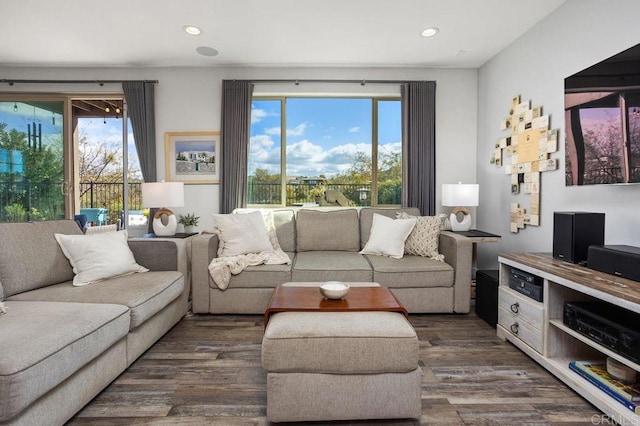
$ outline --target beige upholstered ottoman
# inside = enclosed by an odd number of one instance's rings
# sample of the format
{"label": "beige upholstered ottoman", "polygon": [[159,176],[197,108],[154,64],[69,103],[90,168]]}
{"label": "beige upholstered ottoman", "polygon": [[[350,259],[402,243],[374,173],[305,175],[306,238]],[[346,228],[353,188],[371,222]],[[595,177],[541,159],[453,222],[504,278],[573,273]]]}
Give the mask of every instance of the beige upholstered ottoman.
{"label": "beige upholstered ottoman", "polygon": [[421,371],[418,365],[418,341],[414,329],[402,314],[391,312],[281,312],[273,315],[268,323],[262,343],[262,365],[268,373],[267,386],[267,419],[272,422],[401,418],[418,418],[421,413]]}

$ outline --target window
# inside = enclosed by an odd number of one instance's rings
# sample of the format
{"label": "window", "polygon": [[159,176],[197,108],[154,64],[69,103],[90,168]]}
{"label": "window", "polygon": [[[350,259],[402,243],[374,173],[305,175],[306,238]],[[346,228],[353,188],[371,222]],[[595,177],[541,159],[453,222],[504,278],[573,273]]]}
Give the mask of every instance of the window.
{"label": "window", "polygon": [[7,94],[4,101],[0,101],[0,222],[17,222],[60,219],[65,217],[68,200],[67,186],[69,181],[65,177],[65,149],[63,128],[65,105],[64,99],[47,96],[16,96],[12,99]]}
{"label": "window", "polygon": [[400,204],[401,190],[401,111],[400,100],[396,98],[357,98],[284,97],[280,98],[255,98],[252,103],[251,134],[248,163],[248,205],[344,205],[363,206]]}
{"label": "window", "polygon": [[[141,190],[142,176],[136,150],[130,121],[123,120],[124,104],[122,97],[92,99],[94,98],[73,98],[73,115],[76,126],[75,137],[78,148],[79,200],[81,213],[87,215],[89,220],[95,224],[124,224],[126,210],[128,210],[128,226],[146,226],[147,219],[142,209]],[[96,212],[105,212],[97,221]],[[127,145],[125,150],[124,132],[127,132]]]}

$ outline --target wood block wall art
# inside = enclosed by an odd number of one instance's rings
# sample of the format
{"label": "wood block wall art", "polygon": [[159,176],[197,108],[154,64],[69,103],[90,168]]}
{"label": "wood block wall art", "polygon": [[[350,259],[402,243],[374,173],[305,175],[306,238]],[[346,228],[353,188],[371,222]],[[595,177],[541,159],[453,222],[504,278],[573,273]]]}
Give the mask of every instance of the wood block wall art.
{"label": "wood block wall art", "polygon": [[523,194],[529,198],[530,202],[528,210],[516,203],[511,203],[510,218],[510,232],[516,233],[528,226],[540,226],[540,173],[558,169],[558,158],[550,158],[552,154],[558,152],[558,129],[550,129],[550,120],[548,115],[543,115],[541,106],[531,108],[531,101],[521,102],[521,98],[519,94],[512,99],[509,116],[500,121],[500,130],[511,133],[507,136],[500,138],[496,143],[490,162],[497,167],[504,167],[506,175],[510,176],[511,195],[516,196]]}

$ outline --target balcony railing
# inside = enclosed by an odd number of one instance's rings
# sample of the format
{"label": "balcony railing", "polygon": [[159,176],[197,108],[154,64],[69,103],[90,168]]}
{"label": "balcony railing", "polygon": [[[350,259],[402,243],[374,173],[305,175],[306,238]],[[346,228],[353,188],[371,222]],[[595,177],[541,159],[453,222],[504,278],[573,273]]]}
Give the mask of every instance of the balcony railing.
{"label": "balcony railing", "polygon": [[[249,183],[248,190],[248,203],[251,204],[281,205],[281,184],[277,183]],[[332,190],[337,190],[341,192],[356,206],[371,206],[371,184],[327,184],[326,188]],[[315,199],[311,192],[315,185],[300,184],[292,184],[286,184],[286,206],[292,206],[298,204],[315,202]],[[400,204],[401,190],[401,184],[393,184],[391,185],[380,185],[378,193],[378,204]]]}
{"label": "balcony railing", "polygon": [[[80,182],[80,208],[104,208],[109,209],[107,223],[116,223],[119,218],[121,218],[120,213],[124,208],[123,204],[124,194],[124,184],[121,182],[117,183],[99,182]],[[141,183],[137,182],[135,183],[128,183],[129,210],[142,210]]]}

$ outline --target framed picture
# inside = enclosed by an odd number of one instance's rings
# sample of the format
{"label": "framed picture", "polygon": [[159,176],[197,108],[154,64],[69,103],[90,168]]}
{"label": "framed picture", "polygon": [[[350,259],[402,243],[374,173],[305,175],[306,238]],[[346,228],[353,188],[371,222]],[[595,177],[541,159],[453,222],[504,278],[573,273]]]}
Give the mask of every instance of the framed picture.
{"label": "framed picture", "polygon": [[220,173],[220,132],[165,132],[166,181],[180,181],[186,184],[206,184],[219,183]]}

